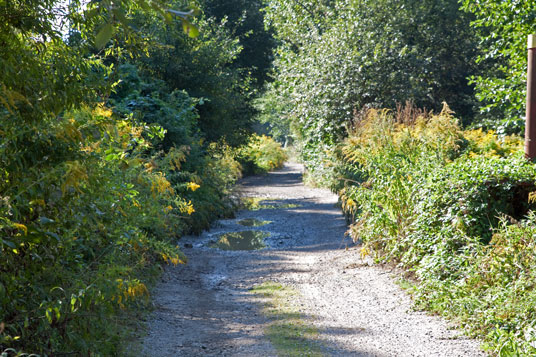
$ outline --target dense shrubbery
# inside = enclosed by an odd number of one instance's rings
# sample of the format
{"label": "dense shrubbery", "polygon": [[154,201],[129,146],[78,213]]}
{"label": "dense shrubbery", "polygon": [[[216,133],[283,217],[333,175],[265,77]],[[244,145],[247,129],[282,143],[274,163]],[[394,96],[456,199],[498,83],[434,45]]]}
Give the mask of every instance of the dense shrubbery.
{"label": "dense shrubbery", "polygon": [[[112,118],[109,110],[101,106],[94,109],[84,108],[64,113],[62,117],[29,130],[33,139],[26,142],[25,151],[37,161],[31,165],[10,154],[17,144],[15,140],[7,141],[0,152],[4,176],[0,189],[2,193],[2,258],[0,275],[2,336],[0,346],[23,347],[27,350],[48,354],[75,351],[86,353],[97,350],[107,353],[114,353],[118,337],[116,325],[107,320],[110,313],[147,296],[147,288],[139,280],[141,271],[157,261],[178,262],[185,259],[171,241],[186,228],[181,216],[188,216],[190,203],[175,195],[164,174],[158,170],[151,170],[140,154],[148,145],[142,136],[145,129],[126,121]],[[1,123],[3,132],[12,131],[15,123],[7,116]]]}
{"label": "dense shrubbery", "polygon": [[[216,218],[231,213],[234,207],[226,200],[232,185],[241,175],[236,148],[247,141],[252,115],[249,70],[233,63],[242,49],[238,40],[224,25],[201,15],[196,19],[174,18],[164,10],[168,7],[183,8],[182,1],[152,1],[150,8],[144,0],[90,2],[47,0],[24,0],[0,5],[0,219],[0,353],[8,348],[45,355],[119,355],[123,347],[122,340],[129,331],[131,309],[146,306],[149,296],[147,284],[164,263],[178,264],[186,260],[175,243],[182,234],[202,231]],[[196,41],[184,34],[183,24],[191,37],[200,28],[203,32]],[[59,31],[61,25],[71,27],[68,38]],[[150,50],[153,58],[144,57]]]}
{"label": "dense shrubbery", "polygon": [[363,254],[373,254],[378,261],[396,261],[414,273],[418,281],[415,288],[418,304],[455,319],[475,333],[485,336],[490,348],[497,353],[534,354],[534,328],[536,318],[533,314],[536,277],[530,265],[531,253],[534,248],[534,215],[528,211],[535,208],[529,197],[536,188],[536,168],[521,155],[519,138],[511,137],[500,139],[492,132],[463,131],[447,109],[438,115],[395,116],[390,111],[368,111],[356,124],[339,152],[339,172],[351,173],[340,191],[344,210],[355,220],[350,229],[352,237],[363,241]]}
{"label": "dense shrubbery", "polygon": [[277,168],[281,167],[288,157],[282,148],[280,144],[275,141],[271,138],[264,135],[254,135],[250,137],[248,144],[239,149],[237,153],[237,159],[241,164],[245,174],[261,174]]}

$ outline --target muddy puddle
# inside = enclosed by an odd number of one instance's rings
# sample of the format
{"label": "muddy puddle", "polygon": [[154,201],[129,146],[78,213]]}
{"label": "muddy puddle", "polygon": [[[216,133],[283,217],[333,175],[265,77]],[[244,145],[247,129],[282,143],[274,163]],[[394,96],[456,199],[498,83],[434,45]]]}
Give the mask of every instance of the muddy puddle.
{"label": "muddy puddle", "polygon": [[217,248],[223,250],[256,250],[261,249],[266,247],[264,239],[270,236],[270,233],[266,232],[251,230],[246,231],[234,232],[226,233],[219,235],[219,240],[215,243],[214,243],[209,247],[213,248]]}
{"label": "muddy puddle", "polygon": [[264,221],[253,218],[246,218],[248,219],[243,219],[237,222],[239,224],[243,226],[250,227],[257,227],[266,225],[272,223],[272,221]]}
{"label": "muddy puddle", "polygon": [[301,207],[301,204],[287,203],[282,203],[283,200],[278,198],[247,198],[242,201],[242,205],[244,209],[255,211],[259,210],[270,209],[289,209]]}

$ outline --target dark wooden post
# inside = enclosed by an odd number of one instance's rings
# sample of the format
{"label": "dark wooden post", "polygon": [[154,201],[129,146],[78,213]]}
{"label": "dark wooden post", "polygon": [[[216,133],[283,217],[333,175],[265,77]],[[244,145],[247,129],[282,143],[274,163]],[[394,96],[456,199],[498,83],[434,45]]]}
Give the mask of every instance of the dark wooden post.
{"label": "dark wooden post", "polygon": [[525,156],[531,160],[536,158],[536,35],[528,35],[528,60],[527,83],[526,115],[525,146]]}

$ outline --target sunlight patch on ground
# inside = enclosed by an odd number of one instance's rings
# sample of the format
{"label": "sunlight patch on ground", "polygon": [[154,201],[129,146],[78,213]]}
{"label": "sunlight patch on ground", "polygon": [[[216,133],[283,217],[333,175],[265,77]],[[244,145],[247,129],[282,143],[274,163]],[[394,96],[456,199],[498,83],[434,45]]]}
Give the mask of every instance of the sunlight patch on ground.
{"label": "sunlight patch on ground", "polygon": [[317,340],[319,334],[317,329],[308,322],[305,315],[299,311],[293,302],[297,301],[299,293],[291,288],[274,282],[266,282],[253,288],[251,292],[257,296],[265,300],[265,304],[263,313],[272,320],[265,332],[270,341],[280,356],[322,356],[321,350]]}
{"label": "sunlight patch on ground", "polygon": [[250,197],[241,199],[241,205],[243,209],[255,211],[265,209],[289,209],[301,207],[300,204],[287,203],[287,204],[277,202],[282,199],[274,198]]}
{"label": "sunlight patch on ground", "polygon": [[268,221],[260,220],[253,218],[246,218],[248,219],[243,219],[237,222],[239,224],[243,226],[252,227],[257,227],[266,225],[272,223],[272,221]]}

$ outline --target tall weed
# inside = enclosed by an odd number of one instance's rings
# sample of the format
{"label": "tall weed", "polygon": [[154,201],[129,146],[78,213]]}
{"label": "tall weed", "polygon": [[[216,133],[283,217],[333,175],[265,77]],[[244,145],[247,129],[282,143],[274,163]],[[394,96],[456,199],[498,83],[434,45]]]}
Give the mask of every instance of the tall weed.
{"label": "tall weed", "polygon": [[343,208],[352,219],[350,234],[354,239],[364,241],[363,254],[374,254],[375,260],[396,262],[413,272],[416,279],[415,295],[418,305],[455,319],[472,333],[484,338],[487,348],[500,355],[533,355],[536,347],[534,306],[535,270],[531,262],[535,226],[533,192],[536,188],[536,167],[522,156],[520,139],[514,136],[499,138],[495,133],[478,130],[462,131],[447,107],[438,116],[416,111],[399,110],[395,112],[370,110],[358,117],[338,153],[340,172],[346,174],[338,184]]}
{"label": "tall weed", "polygon": [[263,135],[252,135],[250,138],[248,143],[237,150],[237,157],[245,174],[258,174],[265,173],[274,169],[281,167],[288,158],[281,145],[270,137]]}

